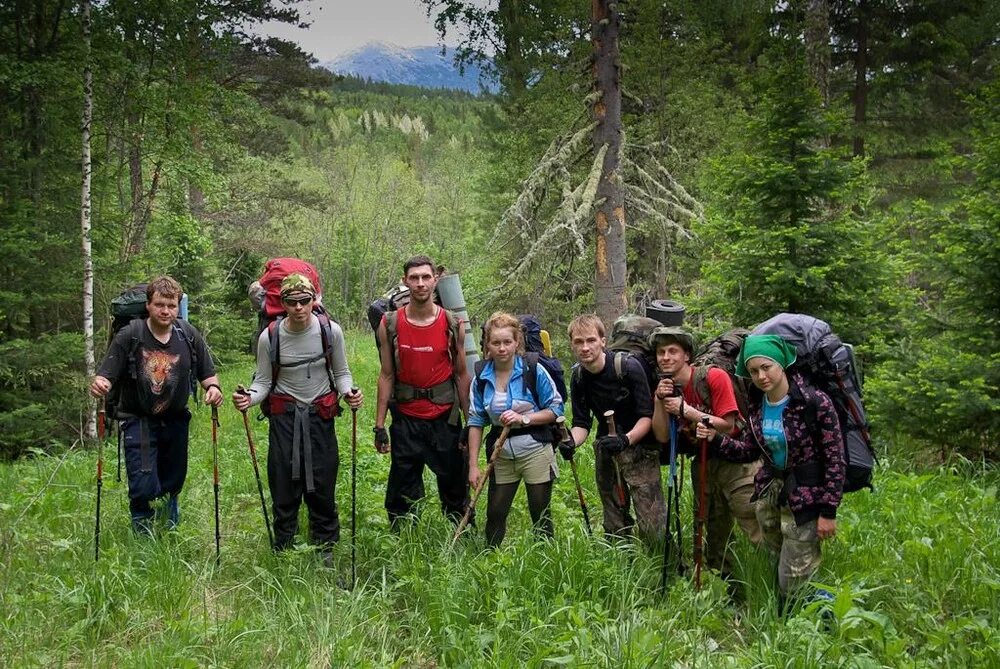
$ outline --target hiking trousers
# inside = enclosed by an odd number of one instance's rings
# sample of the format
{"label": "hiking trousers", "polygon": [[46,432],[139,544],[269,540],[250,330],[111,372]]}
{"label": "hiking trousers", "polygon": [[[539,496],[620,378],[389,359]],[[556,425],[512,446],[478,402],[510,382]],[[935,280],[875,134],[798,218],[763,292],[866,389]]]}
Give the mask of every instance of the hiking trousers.
{"label": "hiking trousers", "polygon": [[123,419],[120,426],[122,437],[128,483],[130,512],[134,521],[152,518],[154,514],[150,502],[164,495],[176,496],[181,490],[186,479],[188,455],[188,436],[191,414],[186,409],[183,413],[158,417],[131,417]]}
{"label": "hiking trousers", "polygon": [[[636,445],[630,446],[614,457],[595,444],[595,476],[603,510],[603,527],[608,536],[627,536],[631,534],[633,525],[637,525],[639,535],[646,544],[652,547],[662,546],[666,529],[666,506],[661,482],[658,452]],[[624,480],[623,488],[624,502],[620,499],[616,490],[619,485],[618,470]],[[631,514],[633,508],[635,512],[635,520]],[[616,470],[615,459],[619,465]]]}
{"label": "hiking trousers", "polygon": [[792,596],[811,580],[821,564],[821,551],[816,519],[797,526],[794,516],[786,503],[779,506],[778,501],[783,484],[781,478],[774,478],[755,502],[755,510],[760,526],[764,543],[776,563],[776,575],[780,594],[786,597]]}
{"label": "hiking trousers", "polygon": [[419,419],[397,412],[389,428],[391,448],[390,453],[390,467],[386,491],[385,506],[390,522],[395,526],[402,517],[410,514],[414,503],[423,498],[425,494],[423,475],[424,466],[429,467],[436,477],[438,492],[443,512],[455,522],[459,521],[469,503],[467,454],[457,446],[462,428],[448,423],[449,411],[436,419]]}
{"label": "hiking trousers", "polygon": [[[707,466],[706,521],[704,540],[704,563],[706,567],[717,570],[724,575],[728,575],[734,560],[732,545],[735,520],[754,546],[762,544],[762,537],[754,506],[751,501],[754,491],[754,479],[757,471],[761,465],[760,461],[749,463],[732,462],[717,458],[709,458]],[[700,470],[698,457],[691,460],[691,477],[693,490],[695,530],[697,529],[701,484]]]}
{"label": "hiking trousers", "polygon": [[[275,547],[280,550],[291,545],[298,529],[298,512],[303,499],[308,511],[310,542],[317,545],[330,544],[340,539],[340,524],[335,492],[339,461],[338,444],[334,428],[334,418],[323,419],[306,405],[300,405],[296,410],[271,415],[269,419],[268,482],[272,500]],[[296,441],[296,421],[300,423]]]}

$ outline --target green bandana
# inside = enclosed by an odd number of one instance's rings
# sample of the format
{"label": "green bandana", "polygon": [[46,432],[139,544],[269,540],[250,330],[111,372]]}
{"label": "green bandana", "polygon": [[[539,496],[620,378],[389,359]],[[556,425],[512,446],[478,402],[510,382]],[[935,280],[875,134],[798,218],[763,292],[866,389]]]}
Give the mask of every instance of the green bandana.
{"label": "green bandana", "polygon": [[736,368],[738,376],[749,378],[746,366],[747,361],[754,357],[765,357],[775,362],[785,369],[796,361],[796,350],[794,346],[777,335],[751,335],[746,338],[741,349]]}

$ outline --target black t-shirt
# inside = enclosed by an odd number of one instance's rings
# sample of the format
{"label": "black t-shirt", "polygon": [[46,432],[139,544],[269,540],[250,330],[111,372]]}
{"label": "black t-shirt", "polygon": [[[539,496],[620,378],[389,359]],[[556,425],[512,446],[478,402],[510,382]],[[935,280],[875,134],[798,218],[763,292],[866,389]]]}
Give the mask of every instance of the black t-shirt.
{"label": "black t-shirt", "polygon": [[598,425],[597,437],[608,435],[607,422],[603,414],[609,409],[614,409],[616,430],[620,434],[631,430],[640,418],[653,416],[653,405],[645,372],[641,364],[630,356],[624,355],[622,381],[616,373],[614,366],[615,353],[605,350],[605,366],[599,373],[593,374],[581,366],[571,375],[572,426],[591,430],[593,418],[597,417]]}
{"label": "black t-shirt", "polygon": [[[145,320],[134,321],[117,333],[98,372],[114,384],[120,384],[121,412],[137,416],[167,416],[181,413],[185,410],[190,392],[191,352],[192,347],[196,355],[198,368],[194,370],[195,378],[200,381],[214,375],[215,371],[210,352],[202,337],[192,326],[175,324],[165,345],[154,337]],[[129,358],[134,349],[134,370]]]}

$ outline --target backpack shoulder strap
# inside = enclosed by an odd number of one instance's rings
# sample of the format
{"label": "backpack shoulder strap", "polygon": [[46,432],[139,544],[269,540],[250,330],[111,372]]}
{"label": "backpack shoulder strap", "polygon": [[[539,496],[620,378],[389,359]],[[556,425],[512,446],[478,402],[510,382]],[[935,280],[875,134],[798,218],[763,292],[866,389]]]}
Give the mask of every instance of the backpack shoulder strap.
{"label": "backpack shoulder strap", "polygon": [[394,370],[398,373],[400,360],[398,346],[398,324],[399,310],[385,312],[385,317],[386,335],[389,346],[392,348],[393,354]]}
{"label": "backpack shoulder strap", "polygon": [[625,371],[626,359],[629,354],[622,351],[616,351],[614,354],[613,363],[616,375],[620,383],[623,382],[625,378]]}
{"label": "backpack shoulder strap", "polygon": [[281,368],[279,352],[280,340],[279,341],[280,324],[283,318],[279,316],[268,324],[267,328],[269,347],[269,359],[271,367],[271,384],[269,394],[274,391]]}
{"label": "backpack shoulder strap", "polygon": [[333,372],[332,333],[332,320],[326,312],[320,312],[315,314],[319,322],[322,351],[325,362],[325,366],[330,386],[331,392],[336,392],[336,389]]}
{"label": "backpack shoulder strap", "polygon": [[693,368],[693,375],[692,380],[693,384],[693,388],[702,405],[708,413],[712,413],[712,403],[711,390],[708,381],[709,371],[714,365],[700,365]]}
{"label": "backpack shoulder strap", "polygon": [[126,370],[130,377],[134,379],[138,378],[138,371],[137,356],[141,341],[141,329],[145,324],[145,319],[137,318],[129,322],[125,329],[128,340],[128,345],[126,355]]}
{"label": "backpack shoulder strap", "polygon": [[486,380],[481,377],[481,374],[486,365],[487,361],[480,359],[475,362],[474,367],[474,377],[477,389],[480,396],[485,392]]}
{"label": "backpack shoulder strap", "polygon": [[539,363],[539,354],[536,352],[527,352],[522,356],[524,361],[523,380],[524,386],[528,389],[532,396],[536,406],[542,409],[537,388],[537,367]]}
{"label": "backpack shoulder strap", "polygon": [[456,314],[442,306],[448,325],[449,356],[453,362],[455,356],[463,354],[463,352],[457,350],[457,344],[459,337],[460,329],[462,326],[463,322]]}

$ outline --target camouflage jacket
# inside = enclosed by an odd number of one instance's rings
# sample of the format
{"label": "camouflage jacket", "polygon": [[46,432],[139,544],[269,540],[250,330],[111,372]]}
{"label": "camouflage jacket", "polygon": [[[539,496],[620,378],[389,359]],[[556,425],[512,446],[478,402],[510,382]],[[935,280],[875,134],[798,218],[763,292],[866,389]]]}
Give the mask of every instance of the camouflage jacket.
{"label": "camouflage jacket", "polygon": [[780,470],[774,466],[762,433],[762,405],[760,401],[753,401],[747,427],[736,436],[719,436],[712,445],[713,450],[725,458],[736,461],[752,461],[764,454],[765,465],[758,471],[755,481],[755,498],[760,496],[775,478],[784,478],[781,502],[787,503],[798,525],[819,517],[834,518],[841,500],[846,471],[845,466],[842,435],[835,407],[828,395],[808,385],[802,377],[794,373],[789,375],[789,402],[783,414],[783,420],[788,452],[786,469]]}

